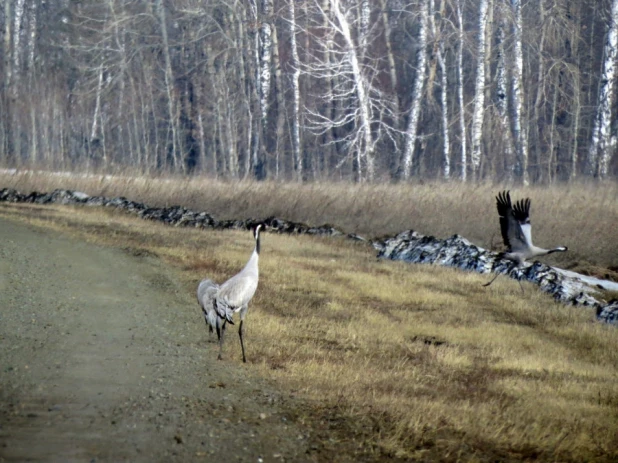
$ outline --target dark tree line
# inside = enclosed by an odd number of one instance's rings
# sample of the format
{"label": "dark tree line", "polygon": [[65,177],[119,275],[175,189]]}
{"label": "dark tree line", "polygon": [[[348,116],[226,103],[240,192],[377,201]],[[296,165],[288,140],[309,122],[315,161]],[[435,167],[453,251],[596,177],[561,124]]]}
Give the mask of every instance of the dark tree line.
{"label": "dark tree line", "polygon": [[438,178],[469,180],[488,178],[526,183],[568,182],[578,177],[615,178],[618,172],[615,81],[618,40],[618,0],[535,0],[243,0],[4,0],[0,23],[2,33],[0,105],[0,162],[5,166],[114,171],[127,168],[146,173],[167,172],[241,178],[300,180],[333,179],[372,181]]}

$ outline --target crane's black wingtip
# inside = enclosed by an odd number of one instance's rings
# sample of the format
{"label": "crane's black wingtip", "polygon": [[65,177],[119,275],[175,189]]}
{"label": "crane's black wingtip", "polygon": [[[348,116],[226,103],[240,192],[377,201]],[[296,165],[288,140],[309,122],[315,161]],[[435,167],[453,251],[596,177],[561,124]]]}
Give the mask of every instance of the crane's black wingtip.
{"label": "crane's black wingtip", "polygon": [[496,196],[496,200],[498,205],[505,206],[510,206],[511,204],[510,191],[508,190],[502,190],[504,191],[498,193],[498,196]]}

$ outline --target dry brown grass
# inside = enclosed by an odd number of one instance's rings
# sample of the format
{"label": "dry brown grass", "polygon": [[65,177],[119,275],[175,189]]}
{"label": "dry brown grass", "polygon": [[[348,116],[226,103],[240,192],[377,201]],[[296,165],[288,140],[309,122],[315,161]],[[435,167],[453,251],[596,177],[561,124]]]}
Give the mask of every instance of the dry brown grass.
{"label": "dry brown grass", "polygon": [[[524,296],[517,283],[500,277],[489,289],[480,287],[487,277],[456,270],[376,260],[372,249],[346,240],[264,234],[260,285],[247,319],[248,367],[304,400],[305,405],[290,411],[298,420],[311,424],[334,448],[359,460],[401,457],[423,461],[616,461],[618,454],[618,342],[615,329],[595,322],[591,310],[560,305],[528,284]],[[42,226],[61,229],[87,239],[140,252],[154,253],[180,269],[190,303],[195,305],[196,323],[202,323],[192,294],[200,278],[209,277],[221,282],[242,267],[253,247],[250,233],[170,228],[108,210],[51,206],[0,205],[0,214]],[[230,339],[226,345],[227,362],[240,364],[239,346]]]}
{"label": "dry brown grass", "polygon": [[[77,178],[27,173],[19,175],[0,174],[0,187],[13,187],[23,191],[50,191],[56,188],[76,189],[94,195],[121,196],[155,205],[178,205],[209,212],[219,219],[278,216],[285,219],[317,225],[329,223],[346,231],[373,237],[397,233],[409,228],[444,239],[456,233],[485,248],[502,249],[494,197],[505,185],[447,183],[360,185],[341,183],[322,183],[298,184],[266,182],[226,182],[201,178],[145,178],[115,177]],[[570,252],[554,254],[546,258],[546,262],[604,277],[617,278],[618,274],[618,185],[614,183],[560,185],[549,187],[511,188],[513,198],[531,197],[535,244],[544,247],[567,245]]]}

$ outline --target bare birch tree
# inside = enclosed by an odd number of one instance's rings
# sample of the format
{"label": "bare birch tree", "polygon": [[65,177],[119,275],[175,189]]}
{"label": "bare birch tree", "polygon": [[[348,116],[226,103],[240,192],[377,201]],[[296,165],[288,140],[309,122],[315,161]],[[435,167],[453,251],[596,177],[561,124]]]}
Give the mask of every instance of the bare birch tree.
{"label": "bare birch tree", "polygon": [[509,181],[513,180],[515,169],[513,155],[513,140],[511,134],[511,123],[508,108],[508,80],[506,58],[505,41],[506,15],[503,7],[501,8],[496,33],[496,44],[497,56],[495,84],[495,105],[498,113],[501,132],[501,141],[503,161],[506,177]]}
{"label": "bare birch tree", "polygon": [[180,168],[184,173],[185,167],[181,160],[181,155],[179,143],[178,127],[176,113],[176,101],[174,89],[174,80],[170,54],[170,47],[166,20],[165,9],[161,0],[156,0],[156,6],[161,28],[162,46],[162,51],[164,58],[165,65],[164,69],[165,85],[165,89],[167,97],[168,123],[171,130],[171,153],[175,169]]}
{"label": "bare birch tree", "polygon": [[295,176],[298,182],[303,179],[303,169],[301,151],[300,128],[300,87],[299,83],[300,75],[300,62],[296,35],[297,23],[296,25],[295,0],[289,0],[288,5],[289,13],[290,39],[292,75],[292,97],[293,101],[292,118],[292,142]]}
{"label": "bare birch tree", "polygon": [[403,178],[406,180],[410,177],[412,169],[412,164],[417,138],[418,123],[420,117],[421,103],[424,87],[427,57],[427,36],[429,8],[429,0],[421,0],[419,14],[419,26],[418,39],[416,53],[416,73],[412,100],[405,136],[405,141],[402,164]]}
{"label": "bare birch tree", "polygon": [[398,79],[392,41],[392,31],[387,8],[387,0],[380,0],[380,6],[383,26],[384,28],[384,37],[387,53],[388,71],[391,83],[391,92],[396,93],[398,89]]}
{"label": "bare birch tree", "polygon": [[[338,75],[339,81],[328,93],[329,98],[340,102],[348,107],[347,111],[333,118],[333,113],[322,113],[315,110],[309,110],[311,128],[320,135],[334,127],[343,128],[353,125],[353,129],[337,141],[345,145],[348,155],[339,162],[338,167],[351,158],[355,160],[357,181],[373,181],[375,174],[375,146],[381,136],[389,135],[392,131],[385,121],[392,118],[392,100],[371,82],[373,67],[362,63],[359,58],[359,46],[352,32],[352,25],[359,19],[354,17],[354,13],[359,10],[343,0],[328,0],[331,14],[325,10],[320,2],[316,0],[314,6],[319,15],[327,19],[326,24],[337,36],[329,39],[327,32],[315,37],[319,50],[314,54],[310,63],[306,63],[304,69],[307,74],[317,79],[327,79],[334,75]],[[326,46],[333,47],[328,55],[333,59],[327,62],[323,59],[327,54],[323,52]]]}
{"label": "bare birch tree", "polygon": [[260,64],[259,77],[260,106],[261,110],[262,122],[263,127],[266,127],[269,105],[270,88],[271,78],[272,52],[272,27],[270,23],[272,19],[272,0],[261,0],[260,31],[259,36],[260,40],[259,47]]}
{"label": "bare birch tree", "polygon": [[472,143],[471,162],[472,172],[475,178],[478,178],[481,161],[482,148],[483,125],[485,110],[485,70],[486,48],[486,32],[487,18],[490,0],[480,0],[478,18],[479,23],[477,49],[477,59],[475,83],[474,98],[474,106],[472,120],[472,128],[471,135]]}
{"label": "bare birch tree", "polygon": [[608,30],[604,48],[604,60],[599,89],[597,109],[587,161],[587,170],[589,174],[603,178],[607,176],[609,164],[612,156],[615,143],[613,139],[611,113],[614,100],[616,75],[616,61],[618,54],[618,0],[612,0],[611,13],[608,26]]}
{"label": "bare birch tree", "polygon": [[463,66],[464,44],[464,27],[462,10],[465,4],[465,0],[456,0],[456,8],[458,28],[457,65],[457,91],[459,110],[460,147],[460,180],[464,183],[467,179],[467,138],[465,104],[464,87],[464,73]]}
{"label": "bare birch tree", "polygon": [[524,109],[523,69],[522,26],[521,0],[512,0],[513,16],[514,65],[512,79],[513,117],[513,136],[517,153],[517,173],[523,185],[529,186],[528,163],[528,141]]}
{"label": "bare birch tree", "polygon": [[446,62],[443,31],[437,29],[435,17],[438,12],[440,19],[444,14],[444,8],[442,5],[437,13],[435,10],[435,5],[434,0],[430,0],[429,17],[429,21],[436,58],[437,63],[440,69],[440,101],[442,125],[442,177],[447,180],[450,178],[451,167],[450,158],[450,141],[449,118],[448,98],[447,94],[448,90],[448,76]]}

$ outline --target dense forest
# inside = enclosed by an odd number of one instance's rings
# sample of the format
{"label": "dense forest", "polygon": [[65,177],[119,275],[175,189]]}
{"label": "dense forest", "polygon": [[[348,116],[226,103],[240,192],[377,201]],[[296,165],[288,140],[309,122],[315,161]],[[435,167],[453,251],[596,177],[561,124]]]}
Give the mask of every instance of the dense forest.
{"label": "dense forest", "polygon": [[618,43],[618,0],[238,0],[4,0],[0,18],[2,35],[0,101],[0,164],[6,167],[38,167],[50,169],[195,174],[215,177],[296,180],[404,181],[410,179],[494,180],[545,184],[584,178],[616,178],[618,172],[615,75]]}

